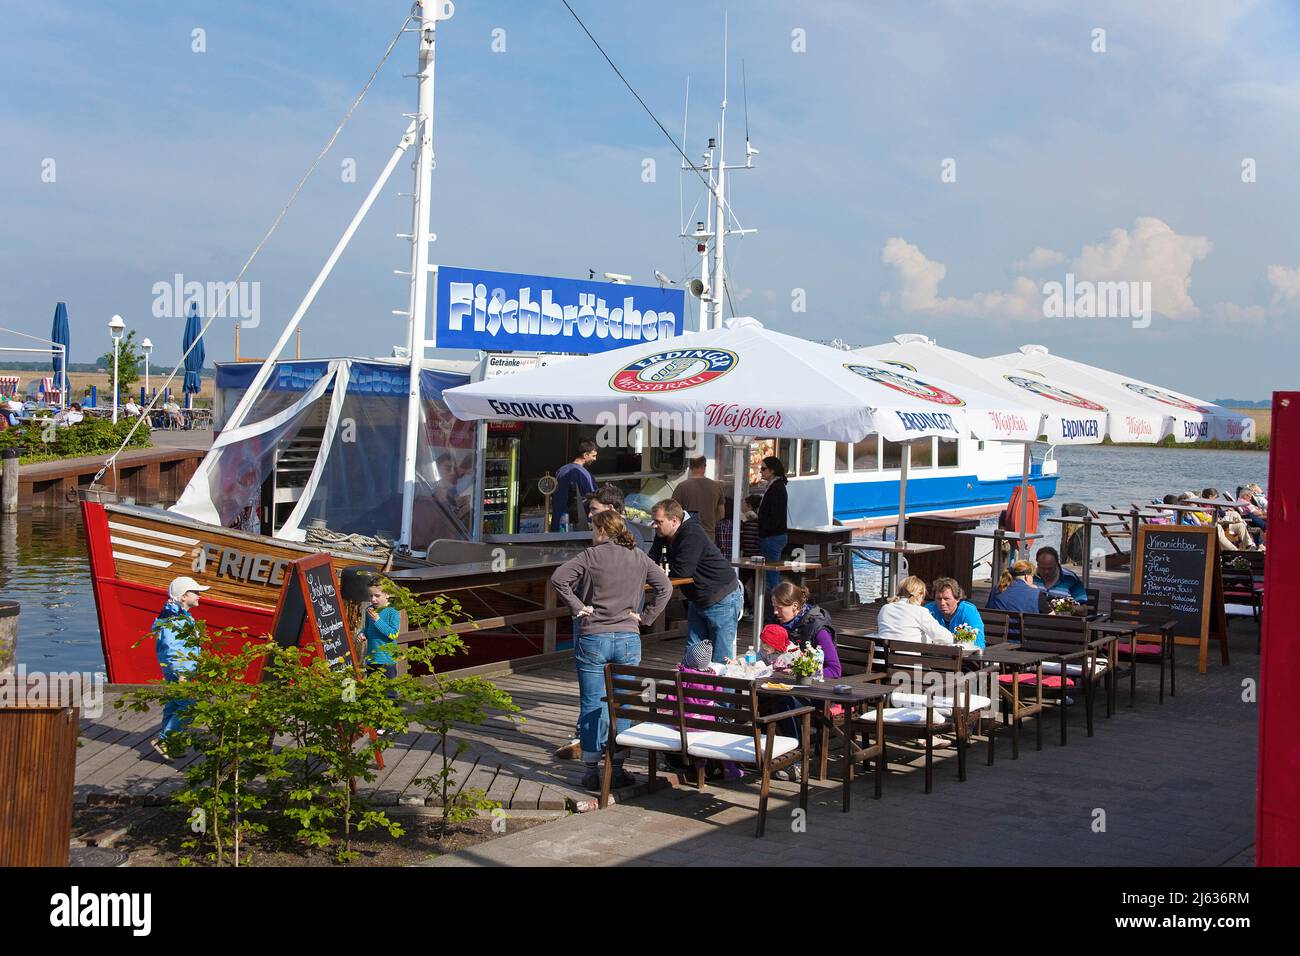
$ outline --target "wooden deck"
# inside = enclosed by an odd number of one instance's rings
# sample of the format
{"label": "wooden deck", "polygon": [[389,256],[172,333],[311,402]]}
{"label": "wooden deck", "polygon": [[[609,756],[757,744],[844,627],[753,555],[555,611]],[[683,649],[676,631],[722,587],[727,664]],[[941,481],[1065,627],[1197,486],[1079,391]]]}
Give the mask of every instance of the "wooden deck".
{"label": "wooden deck", "polygon": [[[111,469],[101,480],[101,486],[124,497],[130,497],[142,504],[177,499],[207,452],[204,448],[155,447],[144,449],[128,449],[121,452],[116,461],[116,477]],[[33,508],[68,507],[77,505],[77,491],[86,489],[109,456],[96,455],[20,465],[18,507],[22,510]]]}
{"label": "wooden deck", "polygon": [[[524,720],[515,725],[499,719],[457,729],[454,739],[466,741],[468,748],[454,760],[458,786],[480,787],[509,810],[594,810],[597,797],[579,787],[584,768],[580,761],[553,759],[552,750],[572,739],[578,704],[578,690],[571,657],[553,659],[535,668],[493,677],[521,709]],[[122,695],[126,688],[114,685],[109,688],[103,717],[82,720],[75,789],[75,802],[165,803],[180,783],[184,759],[168,766],[154,755],[148,743],[160,725],[160,715],[112,710],[112,701]],[[386,767],[373,782],[362,785],[361,794],[376,806],[433,805],[412,781],[441,768],[436,736],[418,729],[397,738],[385,755]],[[649,665],[674,666],[681,658],[682,638],[645,643],[642,660]],[[834,612],[833,617],[840,625],[875,626],[876,607]],[[1104,593],[1127,590],[1128,575],[1120,572],[1095,572],[1091,579]],[[633,754],[627,766],[635,772],[644,772],[644,754]],[[737,639],[740,647],[749,644],[746,623]],[[813,782],[814,787],[839,785],[832,781]],[[987,588],[974,597],[982,605]]]}

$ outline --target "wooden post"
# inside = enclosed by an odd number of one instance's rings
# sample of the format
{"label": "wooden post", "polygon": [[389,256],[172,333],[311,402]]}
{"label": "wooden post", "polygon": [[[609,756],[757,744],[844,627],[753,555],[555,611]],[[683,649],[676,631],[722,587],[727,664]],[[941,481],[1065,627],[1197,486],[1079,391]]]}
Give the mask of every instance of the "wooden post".
{"label": "wooden post", "polygon": [[16,657],[19,621],[20,606],[16,601],[0,601],[0,680],[6,674],[12,672],[16,662]]}
{"label": "wooden post", "polygon": [[68,866],[78,732],[78,707],[45,706],[23,706],[0,709],[0,867]]}
{"label": "wooden post", "polygon": [[18,450],[14,448],[5,448],[3,452],[3,475],[0,484],[0,513],[7,514],[15,514],[18,508],[19,464]]}
{"label": "wooden post", "polygon": [[[543,652],[548,654],[556,651],[556,637],[557,631],[556,618],[547,616],[544,623],[544,639]],[[544,588],[544,608],[547,612],[557,608],[557,593],[548,581]]]}

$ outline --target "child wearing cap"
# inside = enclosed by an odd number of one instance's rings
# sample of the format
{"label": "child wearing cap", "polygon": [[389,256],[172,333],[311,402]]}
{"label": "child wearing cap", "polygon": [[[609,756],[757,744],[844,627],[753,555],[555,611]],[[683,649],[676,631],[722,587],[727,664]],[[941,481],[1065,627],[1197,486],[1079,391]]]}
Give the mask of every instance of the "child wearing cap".
{"label": "child wearing cap", "polygon": [[[159,665],[167,682],[183,682],[197,666],[198,651],[196,623],[191,611],[200,602],[200,592],[211,589],[188,576],[174,578],[169,586],[168,598],[151,629],[156,638],[156,652]],[[193,704],[192,700],[175,699],[165,702],[163,709],[163,722],[158,735],[150,741],[151,747],[165,761],[172,760],[166,749],[166,738],[171,732],[184,728],[186,721],[186,713]]]}

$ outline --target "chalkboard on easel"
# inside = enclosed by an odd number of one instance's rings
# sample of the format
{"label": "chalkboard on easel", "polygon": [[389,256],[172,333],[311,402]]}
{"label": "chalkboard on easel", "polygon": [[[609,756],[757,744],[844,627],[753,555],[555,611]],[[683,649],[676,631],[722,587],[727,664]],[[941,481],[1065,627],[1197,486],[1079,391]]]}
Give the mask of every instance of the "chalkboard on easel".
{"label": "chalkboard on easel", "polygon": [[276,611],[272,634],[274,640],[282,647],[314,645],[332,668],[349,668],[359,672],[354,646],[344,617],[337,575],[328,554],[317,554],[290,562]]}
{"label": "chalkboard on easel", "polygon": [[1135,577],[1141,593],[1169,597],[1176,626],[1173,630],[1174,638],[1200,646],[1199,670],[1205,672],[1209,638],[1213,634],[1219,638],[1226,663],[1226,630],[1218,556],[1217,529],[1212,526],[1140,525],[1136,549],[1137,561]]}

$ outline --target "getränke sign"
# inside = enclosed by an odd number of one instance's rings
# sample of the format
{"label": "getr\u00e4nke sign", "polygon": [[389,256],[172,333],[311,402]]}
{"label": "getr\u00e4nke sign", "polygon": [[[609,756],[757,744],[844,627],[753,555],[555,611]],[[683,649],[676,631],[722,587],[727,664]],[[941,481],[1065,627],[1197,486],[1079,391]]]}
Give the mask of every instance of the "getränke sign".
{"label": "getr\u00e4nke sign", "polygon": [[497,351],[562,352],[594,354],[638,343],[663,341],[682,333],[685,299],[682,290],[439,266],[434,324],[437,347]]}

